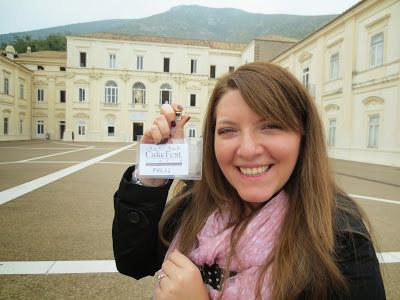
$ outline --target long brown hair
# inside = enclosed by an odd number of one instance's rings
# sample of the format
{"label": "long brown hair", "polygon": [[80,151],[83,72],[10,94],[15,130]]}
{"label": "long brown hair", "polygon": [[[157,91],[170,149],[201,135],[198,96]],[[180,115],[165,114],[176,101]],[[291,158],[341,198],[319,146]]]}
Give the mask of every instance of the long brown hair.
{"label": "long brown hair", "polygon": [[[170,238],[163,235],[163,228],[182,202],[190,198],[180,222],[178,248],[187,256],[196,244],[196,236],[203,226],[211,213],[217,209],[230,209],[233,231],[230,250],[228,248],[228,265],[235,252],[235,247],[251,217],[255,214],[239,196],[223,175],[218,166],[214,150],[214,134],[216,123],[216,108],[221,97],[229,90],[239,90],[246,103],[253,111],[289,131],[295,131],[301,133],[301,144],[297,163],[291,176],[284,187],[289,199],[289,207],[276,244],[271,256],[265,263],[258,278],[256,294],[259,299],[264,274],[271,266],[271,299],[282,300],[294,299],[306,290],[308,299],[325,299],[328,290],[335,288],[346,290],[346,282],[334,259],[335,232],[337,227],[337,213],[346,203],[342,205],[334,199],[339,190],[335,185],[330,169],[326,149],[323,128],[316,108],[312,99],[299,81],[284,68],[268,63],[257,62],[245,65],[219,79],[216,84],[209,102],[204,124],[203,137],[203,179],[194,183],[193,187],[173,199],[167,207],[160,222],[160,232],[164,241],[170,242]],[[352,213],[360,217],[356,208]]]}

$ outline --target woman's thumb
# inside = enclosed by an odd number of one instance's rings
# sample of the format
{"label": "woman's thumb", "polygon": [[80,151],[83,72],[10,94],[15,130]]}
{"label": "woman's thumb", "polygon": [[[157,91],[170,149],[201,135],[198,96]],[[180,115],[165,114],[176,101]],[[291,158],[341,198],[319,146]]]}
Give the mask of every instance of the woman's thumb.
{"label": "woman's thumb", "polygon": [[186,123],[190,120],[190,116],[188,115],[182,115],[181,119],[178,121],[176,121],[176,129],[174,138],[179,139],[184,138],[184,127]]}

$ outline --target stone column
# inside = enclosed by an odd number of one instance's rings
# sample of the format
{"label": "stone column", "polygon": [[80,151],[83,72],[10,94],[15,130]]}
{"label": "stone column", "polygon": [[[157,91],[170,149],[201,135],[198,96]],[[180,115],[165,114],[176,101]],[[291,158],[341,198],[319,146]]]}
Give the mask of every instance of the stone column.
{"label": "stone column", "polygon": [[[66,95],[65,116],[65,128],[63,140],[66,141],[72,141],[72,134],[75,130],[75,126],[73,116],[73,111],[72,109],[74,97],[73,84],[73,79],[75,75],[74,73],[66,73]],[[75,131],[75,138],[77,133]]]}
{"label": "stone column", "polygon": [[102,73],[92,71],[89,75],[90,80],[89,89],[89,108],[90,106],[89,115],[89,131],[88,129],[89,138],[93,141],[100,141],[101,137],[101,129],[99,126],[99,121],[98,121],[101,117],[100,111],[100,107],[104,101],[104,87],[101,86],[100,80],[102,77]]}
{"label": "stone column", "polygon": [[55,104],[59,99],[59,95],[57,95],[57,90],[56,92],[55,85],[56,77],[54,76],[47,76],[48,88],[48,102],[47,113],[48,117],[47,122],[47,132],[50,136],[50,139],[55,139],[55,135],[56,131],[55,126]]}

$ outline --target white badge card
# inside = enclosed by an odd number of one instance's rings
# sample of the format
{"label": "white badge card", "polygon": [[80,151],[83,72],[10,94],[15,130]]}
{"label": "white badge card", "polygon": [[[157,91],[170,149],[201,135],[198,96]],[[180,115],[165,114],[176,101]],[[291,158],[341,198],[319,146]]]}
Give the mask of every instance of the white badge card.
{"label": "white badge card", "polygon": [[189,172],[188,163],[188,146],[187,142],[182,144],[140,144],[139,171],[140,176],[167,178],[178,176],[188,176]]}

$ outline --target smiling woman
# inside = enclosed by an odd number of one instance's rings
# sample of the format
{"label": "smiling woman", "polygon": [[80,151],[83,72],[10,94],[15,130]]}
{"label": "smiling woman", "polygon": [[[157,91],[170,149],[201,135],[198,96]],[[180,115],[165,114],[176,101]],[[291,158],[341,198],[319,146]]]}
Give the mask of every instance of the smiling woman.
{"label": "smiling woman", "polygon": [[[159,269],[154,295],[158,299],[385,299],[385,293],[374,248],[362,214],[354,201],[338,188],[332,178],[328,162],[322,126],[314,103],[298,80],[283,68],[267,63],[252,63],[241,67],[219,79],[210,98],[203,130],[203,177],[201,181],[178,184],[176,196],[164,208],[170,184],[162,180],[143,178],[132,178],[133,166],[125,172],[114,198],[116,212],[113,225],[114,253],[118,270],[122,273],[137,278],[152,275]],[[175,111],[182,111],[181,106],[162,105],[160,116],[155,119],[152,127],[145,132],[142,143],[160,143],[171,138],[182,138],[184,126],[189,117],[184,114],[179,122],[175,118]]]}
{"label": "smiling woman", "polygon": [[262,118],[250,109],[237,89],[229,91],[221,97],[216,109],[215,154],[220,168],[225,177],[243,200],[252,203],[263,203],[275,194],[280,191],[291,175],[297,161],[300,143],[300,132],[284,130],[273,121]]}

